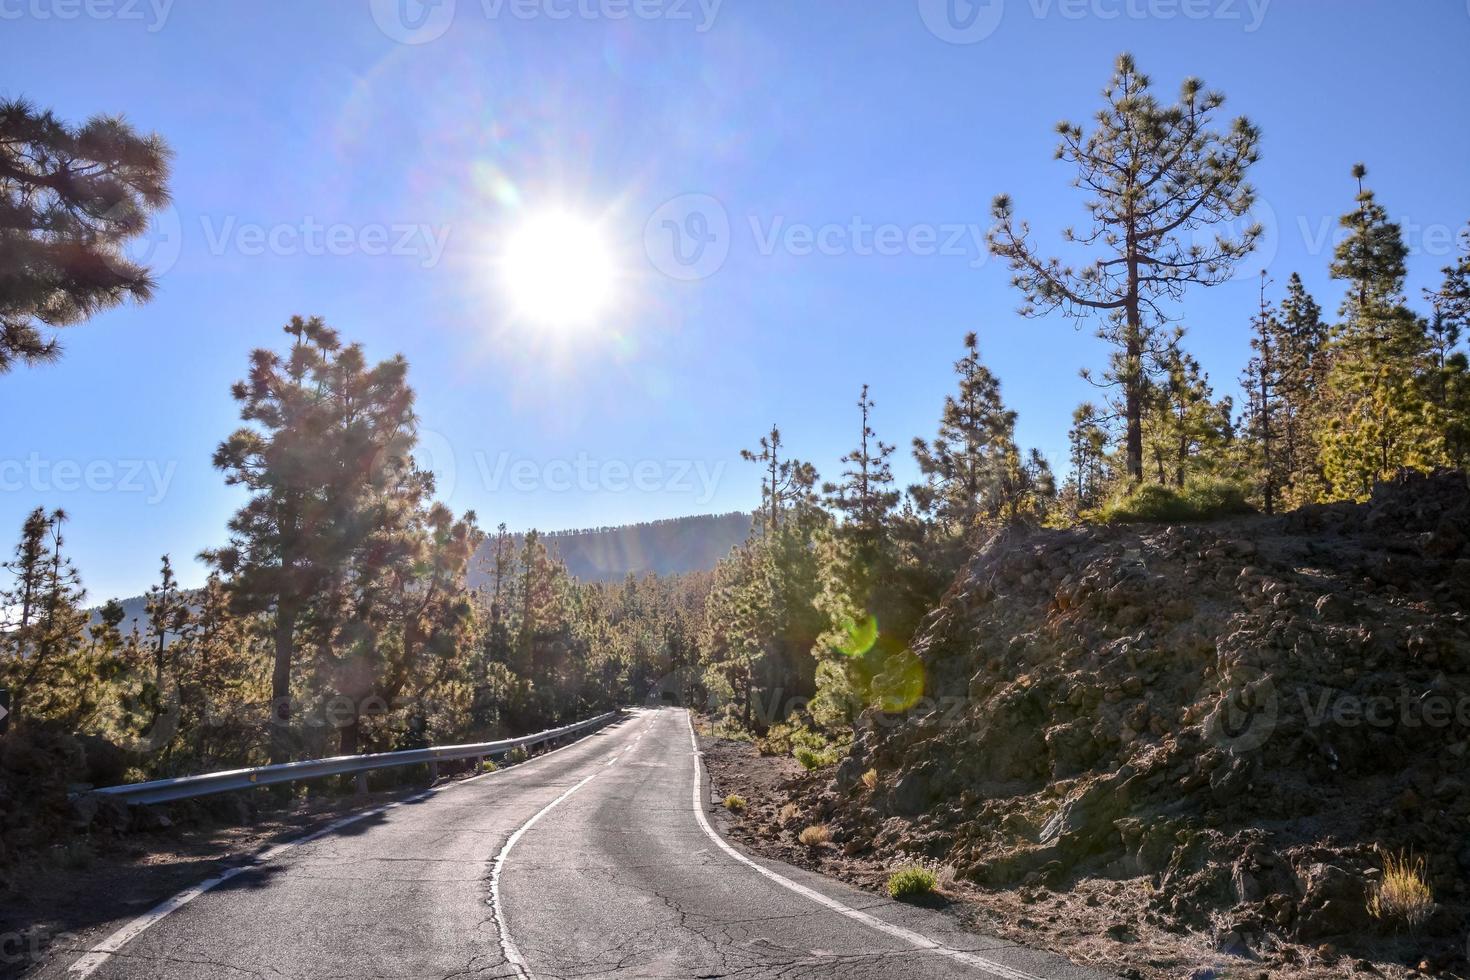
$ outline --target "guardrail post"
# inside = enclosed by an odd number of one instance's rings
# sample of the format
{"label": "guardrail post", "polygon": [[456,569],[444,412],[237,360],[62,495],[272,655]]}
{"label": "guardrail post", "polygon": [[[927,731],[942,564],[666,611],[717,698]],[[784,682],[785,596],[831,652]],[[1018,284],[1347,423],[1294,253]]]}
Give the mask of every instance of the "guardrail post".
{"label": "guardrail post", "polygon": [[355,781],[355,790],[357,795],[362,796],[367,794],[368,790],[368,777],[365,771],[356,774]]}
{"label": "guardrail post", "polygon": [[475,758],[475,771],[477,775],[484,772],[485,756],[480,756]]}
{"label": "guardrail post", "polygon": [[437,781],[440,775],[439,766],[437,759],[429,762],[429,770],[431,782]]}

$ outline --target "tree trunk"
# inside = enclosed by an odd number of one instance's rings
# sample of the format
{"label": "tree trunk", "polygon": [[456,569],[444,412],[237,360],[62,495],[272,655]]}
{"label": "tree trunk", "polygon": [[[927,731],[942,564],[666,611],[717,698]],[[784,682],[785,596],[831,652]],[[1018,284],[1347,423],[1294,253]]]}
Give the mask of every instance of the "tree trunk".
{"label": "tree trunk", "polygon": [[289,762],[290,752],[289,726],[291,717],[290,684],[294,645],[294,633],[298,612],[294,604],[278,603],[274,631],[274,654],[270,716],[270,762],[275,763]]}
{"label": "tree trunk", "polygon": [[355,755],[359,753],[360,737],[360,701],[354,700],[352,706],[352,716],[349,722],[343,725],[339,732],[339,755]]}
{"label": "tree trunk", "polygon": [[1135,484],[1143,482],[1143,440],[1142,427],[1143,405],[1143,332],[1140,307],[1138,246],[1134,234],[1130,214],[1126,243],[1128,262],[1128,289],[1125,302],[1126,318],[1124,382],[1125,389],[1126,439],[1126,463],[1128,475]]}
{"label": "tree trunk", "polygon": [[1126,353],[1125,410],[1127,422],[1126,447],[1126,463],[1128,475],[1135,484],[1143,481],[1142,395],[1141,391],[1142,371],[1142,338],[1135,324],[1136,311],[1130,310],[1130,323],[1126,340]]}

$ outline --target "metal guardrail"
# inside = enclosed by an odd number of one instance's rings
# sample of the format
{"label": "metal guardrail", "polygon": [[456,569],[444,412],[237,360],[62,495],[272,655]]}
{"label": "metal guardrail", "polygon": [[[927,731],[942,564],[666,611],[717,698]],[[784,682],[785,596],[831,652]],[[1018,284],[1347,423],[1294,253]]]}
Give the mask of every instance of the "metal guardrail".
{"label": "metal guardrail", "polygon": [[519,748],[529,748],[564,737],[581,734],[604,726],[620,715],[622,711],[614,711],[588,720],[523,737],[491,742],[302,761],[115,786],[92,790],[80,795],[95,794],[121,800],[130,805],[159,804],[215,794],[338,775],[361,774],[384,768],[429,764],[437,775],[437,763],[502,755]]}

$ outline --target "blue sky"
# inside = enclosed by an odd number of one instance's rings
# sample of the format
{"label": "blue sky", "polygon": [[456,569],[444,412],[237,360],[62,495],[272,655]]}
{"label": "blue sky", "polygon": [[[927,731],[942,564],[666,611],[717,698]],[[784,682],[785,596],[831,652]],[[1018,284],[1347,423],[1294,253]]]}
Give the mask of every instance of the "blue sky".
{"label": "blue sky", "polygon": [[[1463,95],[1470,87],[1470,13],[1464,0],[989,0],[932,0],[459,0],[434,7],[370,0],[0,0],[1,93],[26,96],[70,119],[118,111],[175,147],[174,204],[143,247],[160,269],[158,297],[66,331],[63,361],[0,378],[0,410],[13,420],[0,448],[0,530],[8,541],[31,506],[63,506],[71,513],[70,548],[94,597],[141,592],[165,550],[199,583],[198,549],[217,543],[239,498],[209,466],[210,451],[238,422],[228,391],[253,347],[280,344],[290,314],[320,314],[377,358],[401,351],[411,362],[428,455],[451,505],[514,528],[591,526],[752,507],[758,478],[737,452],[778,421],[793,451],[828,472],[854,441],[857,387],[872,384],[879,435],[900,445],[898,474],[911,480],[910,438],[932,433],[963,333],[974,328],[1019,420],[1020,437],[1062,464],[1070,410],[1094,393],[1076,374],[1106,356],[1090,329],[1062,319],[1020,320],[1005,270],[979,247],[992,196],[1006,191],[1045,241],[1082,216],[1066,167],[1052,159],[1058,119],[1089,120],[1117,53],[1131,50],[1165,97],[1192,73],[1228,94],[1227,112],[1248,114],[1264,131],[1262,159],[1253,172],[1269,236],[1234,284],[1191,292],[1177,312],[1218,388],[1230,391],[1248,354],[1246,330],[1263,261],[1279,286],[1297,269],[1329,312],[1341,294],[1325,275],[1337,216],[1351,204],[1356,160],[1410,237],[1412,293],[1436,279],[1470,213],[1470,135]],[[556,207],[598,221],[621,270],[616,304],[593,324],[553,331],[512,314],[494,268],[497,247],[526,217]]]}

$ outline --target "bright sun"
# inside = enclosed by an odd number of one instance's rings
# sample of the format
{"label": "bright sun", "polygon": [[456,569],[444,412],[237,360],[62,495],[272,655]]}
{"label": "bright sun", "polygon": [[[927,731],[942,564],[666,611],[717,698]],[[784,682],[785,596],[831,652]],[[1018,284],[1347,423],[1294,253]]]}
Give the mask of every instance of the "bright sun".
{"label": "bright sun", "polygon": [[617,275],[612,254],[597,223],[564,211],[551,211],[530,217],[512,232],[504,248],[501,269],[504,288],[518,316],[553,327],[586,326],[607,311],[614,300]]}

